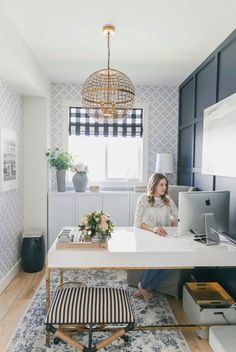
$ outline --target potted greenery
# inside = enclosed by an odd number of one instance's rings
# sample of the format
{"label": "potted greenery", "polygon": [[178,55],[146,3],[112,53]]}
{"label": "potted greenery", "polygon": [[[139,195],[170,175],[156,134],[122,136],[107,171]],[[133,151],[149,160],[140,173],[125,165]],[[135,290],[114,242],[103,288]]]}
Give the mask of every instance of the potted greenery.
{"label": "potted greenery", "polygon": [[53,149],[54,150],[48,149],[46,153],[47,160],[51,167],[52,167],[56,168],[57,184],[57,191],[60,192],[64,192],[65,190],[65,176],[66,170],[68,170],[72,165],[73,160],[73,156],[67,152],[60,151],[58,147]]}

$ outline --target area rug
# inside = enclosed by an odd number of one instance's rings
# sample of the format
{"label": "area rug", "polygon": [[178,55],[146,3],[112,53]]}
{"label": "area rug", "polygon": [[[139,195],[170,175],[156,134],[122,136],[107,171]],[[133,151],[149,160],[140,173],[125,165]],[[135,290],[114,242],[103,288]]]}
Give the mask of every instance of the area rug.
{"label": "area rug", "polygon": [[[111,286],[119,288],[127,289],[131,297],[131,302],[137,325],[141,325],[172,324],[176,322],[165,295],[156,294],[148,303],[139,298],[133,299],[132,295],[135,289],[127,287],[126,276],[125,271],[103,271],[85,270],[83,271],[69,271],[64,273],[64,281],[73,281],[82,282],[89,286]],[[45,347],[45,328],[44,324],[45,312],[45,282],[43,279],[12,339],[6,352],[76,352],[75,348],[62,341],[57,345],[53,344],[53,339],[50,347]],[[152,352],[191,352],[181,332],[175,331],[162,330],[150,332],[151,331],[133,331],[128,333],[129,337],[129,341],[125,343],[121,338],[117,340],[103,350],[111,352]],[[51,293],[52,297],[58,284],[58,272],[53,272],[51,280]],[[80,338],[87,346],[87,334],[81,334]],[[94,335],[94,341],[99,340],[101,333],[96,332]]]}

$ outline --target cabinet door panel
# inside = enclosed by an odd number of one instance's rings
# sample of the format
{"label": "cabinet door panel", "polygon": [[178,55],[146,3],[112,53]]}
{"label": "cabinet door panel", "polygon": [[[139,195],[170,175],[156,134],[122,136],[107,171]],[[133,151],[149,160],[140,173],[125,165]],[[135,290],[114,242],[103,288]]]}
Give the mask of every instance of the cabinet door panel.
{"label": "cabinet door panel", "polygon": [[134,193],[132,194],[131,192],[131,196],[130,200],[131,204],[130,211],[130,226],[134,226],[134,222],[135,214],[137,203],[139,198],[142,193]]}
{"label": "cabinet door panel", "polygon": [[192,134],[193,129],[192,126],[180,130],[179,137],[179,166],[183,168],[184,167],[192,167],[192,145],[193,133]]}
{"label": "cabinet door panel", "polygon": [[190,186],[192,185],[192,173],[190,172],[180,172],[179,175],[179,183],[177,184],[181,185]]}
{"label": "cabinet door panel", "polygon": [[203,110],[216,102],[216,77],[217,75],[215,57],[203,67],[201,69],[196,75],[196,94],[195,99],[196,103],[196,117],[201,118],[203,118]]}
{"label": "cabinet door panel", "polygon": [[75,226],[75,193],[49,193],[48,198],[48,248],[50,248],[52,244],[63,227],[68,226]]}
{"label": "cabinet door panel", "polygon": [[130,223],[129,218],[129,203],[130,199],[129,194],[128,192],[123,194],[117,193],[119,194],[113,193],[104,193],[103,196],[103,210],[109,214],[112,221],[116,226],[129,226]]}
{"label": "cabinet door panel", "polygon": [[93,211],[100,211],[102,208],[102,195],[99,193],[76,193],[76,225],[78,225],[81,223],[81,219],[83,215],[84,214]]}
{"label": "cabinet door panel", "polygon": [[193,121],[194,113],[194,81],[192,78],[188,83],[180,89],[180,125],[185,125],[190,123]]}
{"label": "cabinet door panel", "polygon": [[218,101],[219,101],[236,92],[236,38],[233,38],[235,39],[224,48],[223,49],[220,54],[219,65],[219,82]]}

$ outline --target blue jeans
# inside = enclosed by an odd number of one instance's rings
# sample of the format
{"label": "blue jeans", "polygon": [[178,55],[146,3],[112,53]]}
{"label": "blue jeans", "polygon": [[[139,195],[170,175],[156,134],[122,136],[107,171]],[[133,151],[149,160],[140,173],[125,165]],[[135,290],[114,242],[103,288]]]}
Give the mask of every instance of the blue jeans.
{"label": "blue jeans", "polygon": [[142,288],[147,289],[156,290],[158,289],[161,282],[167,278],[172,271],[173,270],[165,269],[160,269],[162,270],[156,269],[148,269],[147,271],[146,269],[141,282],[141,284]]}

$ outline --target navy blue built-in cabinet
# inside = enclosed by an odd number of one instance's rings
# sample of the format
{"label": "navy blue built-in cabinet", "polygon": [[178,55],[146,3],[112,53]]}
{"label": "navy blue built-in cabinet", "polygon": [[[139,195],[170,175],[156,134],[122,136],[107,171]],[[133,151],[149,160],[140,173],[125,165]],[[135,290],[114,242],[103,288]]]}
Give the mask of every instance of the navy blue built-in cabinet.
{"label": "navy blue built-in cabinet", "polygon": [[[179,121],[178,162],[178,184],[183,185],[195,186],[200,190],[228,190],[231,192],[230,197],[230,232],[236,235],[236,178],[228,177],[221,177],[213,175],[204,175],[201,173],[202,151],[203,121],[203,113],[204,109],[236,92],[236,30],[234,30],[216,50],[179,86]],[[232,295],[236,298],[236,270],[232,269],[218,269],[215,278],[212,272],[204,272],[206,276],[223,282],[225,287],[229,290]]]}

